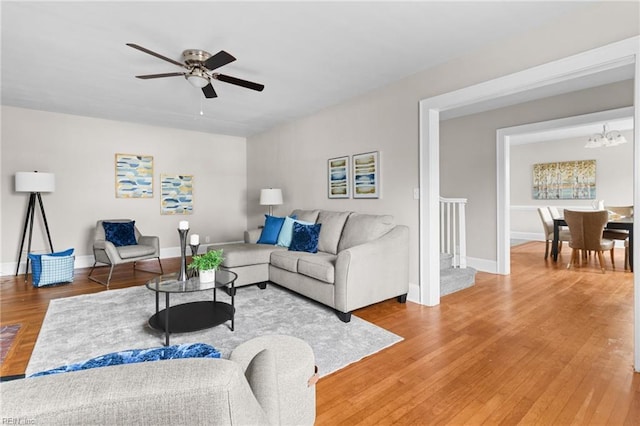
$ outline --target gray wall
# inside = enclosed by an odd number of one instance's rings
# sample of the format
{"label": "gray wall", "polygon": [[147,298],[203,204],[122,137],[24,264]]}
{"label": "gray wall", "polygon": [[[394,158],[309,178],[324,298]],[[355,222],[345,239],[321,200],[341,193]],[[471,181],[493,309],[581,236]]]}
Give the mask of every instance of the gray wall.
{"label": "gray wall", "polygon": [[[133,218],[143,234],[159,236],[164,256],[178,255],[179,238],[176,230],[179,220],[188,220],[193,233],[211,237],[211,242],[240,241],[246,225],[246,142],[244,138],[209,134],[2,106],[1,159],[1,258],[3,274],[14,274],[28,198],[28,194],[14,192],[14,174],[19,171],[53,172],[56,177],[56,191],[42,196],[55,250],[75,247],[77,256],[76,267],[85,266],[91,256],[91,232],[97,220],[103,218]],[[154,197],[147,199],[124,199],[115,197],[115,153],[144,154],[154,156]],[[190,215],[160,215],[160,173],[194,174],[194,212]],[[47,248],[40,222],[34,227],[33,252]]]}
{"label": "gray wall", "polygon": [[[254,227],[261,222],[263,210],[257,204],[259,189],[266,186],[278,186],[284,189],[285,203],[278,213],[286,213],[297,207],[393,214],[398,222],[409,226],[411,231],[410,252],[411,284],[418,284],[419,236],[418,201],[413,199],[413,188],[419,186],[418,148],[419,124],[419,100],[462,88],[639,34],[638,3],[598,3],[580,12],[518,37],[497,42],[457,59],[409,77],[394,84],[288,124],[248,138],[248,223]],[[451,124],[443,124],[445,135],[441,138],[444,161],[449,161],[456,154],[459,166],[455,173],[442,170],[442,195],[454,197],[469,196],[468,181],[473,180],[473,190],[480,194],[470,201],[469,223],[475,232],[469,237],[474,241],[469,249],[471,256],[495,260],[496,234],[496,191],[495,128],[508,124],[510,120],[498,121],[494,124],[469,129],[463,140],[453,140]],[[375,150],[382,152],[382,196],[381,200],[329,200],[326,195],[326,162],[328,158]],[[566,115],[570,111],[562,104],[540,115],[554,119]],[[598,26],[602,22],[616,22],[616,25]],[[514,124],[520,120],[515,116]]]}

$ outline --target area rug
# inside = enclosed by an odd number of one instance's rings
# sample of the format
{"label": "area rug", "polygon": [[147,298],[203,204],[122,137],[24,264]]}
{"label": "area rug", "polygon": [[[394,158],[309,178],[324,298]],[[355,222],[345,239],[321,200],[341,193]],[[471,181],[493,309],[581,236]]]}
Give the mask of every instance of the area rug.
{"label": "area rug", "polygon": [[[229,322],[209,329],[188,333],[172,334],[170,344],[195,343],[206,343],[221,351],[222,358],[228,358],[235,347],[253,337],[271,334],[281,334],[295,336],[308,342],[313,349],[320,375],[325,376],[363,358],[401,341],[403,338],[353,315],[349,324],[339,320],[332,309],[274,285],[270,285],[263,291],[254,286],[244,287],[237,290],[236,301],[235,331],[230,331]],[[131,349],[140,349],[161,346],[164,342],[164,334],[149,327],[148,320],[155,311],[155,293],[143,286],[53,300],[51,301],[26,371],[27,375],[64,365],[78,362],[107,353]],[[212,292],[171,294],[171,305],[211,298]],[[230,298],[222,291],[217,291],[218,300],[229,302]],[[164,305],[164,297],[161,297],[161,309]]]}
{"label": "area rug", "polygon": [[20,329],[21,324],[11,324],[11,325],[0,326],[0,364],[2,364],[7,356],[16,337]]}

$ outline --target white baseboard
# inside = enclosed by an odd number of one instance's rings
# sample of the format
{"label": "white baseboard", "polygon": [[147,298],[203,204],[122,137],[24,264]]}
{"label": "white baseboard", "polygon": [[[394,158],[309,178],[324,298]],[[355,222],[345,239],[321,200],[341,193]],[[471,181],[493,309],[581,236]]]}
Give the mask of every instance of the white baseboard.
{"label": "white baseboard", "polygon": [[543,233],[520,232],[512,231],[510,234],[510,238],[513,239],[517,240],[540,241],[545,241]]}
{"label": "white baseboard", "polygon": [[[76,255],[74,265],[74,269],[88,268],[94,265],[94,255]],[[1,264],[0,265],[0,276],[7,276],[14,275],[16,271],[17,262],[6,262]],[[180,257],[180,247],[170,247],[166,248],[161,248],[160,255],[160,259]],[[198,253],[201,254],[206,252],[208,247],[213,246],[217,246],[230,243],[243,242],[241,241],[231,241],[233,242],[217,243],[203,244],[199,246]],[[26,259],[21,262],[18,274],[24,274],[26,265]],[[187,255],[191,255],[189,247],[187,248]]]}
{"label": "white baseboard", "polygon": [[479,271],[495,274],[497,274],[497,261],[470,257],[467,257],[467,266],[471,267]]}
{"label": "white baseboard", "polygon": [[410,283],[409,284],[409,289],[407,299],[408,300],[415,303],[420,303],[420,288],[418,284]]}

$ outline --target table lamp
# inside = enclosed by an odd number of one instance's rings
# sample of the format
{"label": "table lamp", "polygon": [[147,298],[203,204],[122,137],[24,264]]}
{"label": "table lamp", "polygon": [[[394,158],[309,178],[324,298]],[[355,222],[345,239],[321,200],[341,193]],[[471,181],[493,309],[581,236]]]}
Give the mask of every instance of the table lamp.
{"label": "table lamp", "polygon": [[283,200],[282,193],[281,189],[273,188],[269,188],[267,189],[261,189],[260,198],[260,205],[269,205],[269,215],[272,216],[273,214],[273,205],[283,205]]}

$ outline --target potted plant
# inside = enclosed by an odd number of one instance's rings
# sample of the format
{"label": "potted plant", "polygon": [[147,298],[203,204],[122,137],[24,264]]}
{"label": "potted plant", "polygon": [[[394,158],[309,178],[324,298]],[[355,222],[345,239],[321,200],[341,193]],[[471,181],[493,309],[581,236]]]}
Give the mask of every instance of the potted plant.
{"label": "potted plant", "polygon": [[198,270],[201,283],[202,282],[211,282],[215,281],[215,271],[217,270],[224,260],[223,253],[223,249],[211,250],[202,255],[196,255],[192,257],[192,261],[188,267],[189,269]]}

